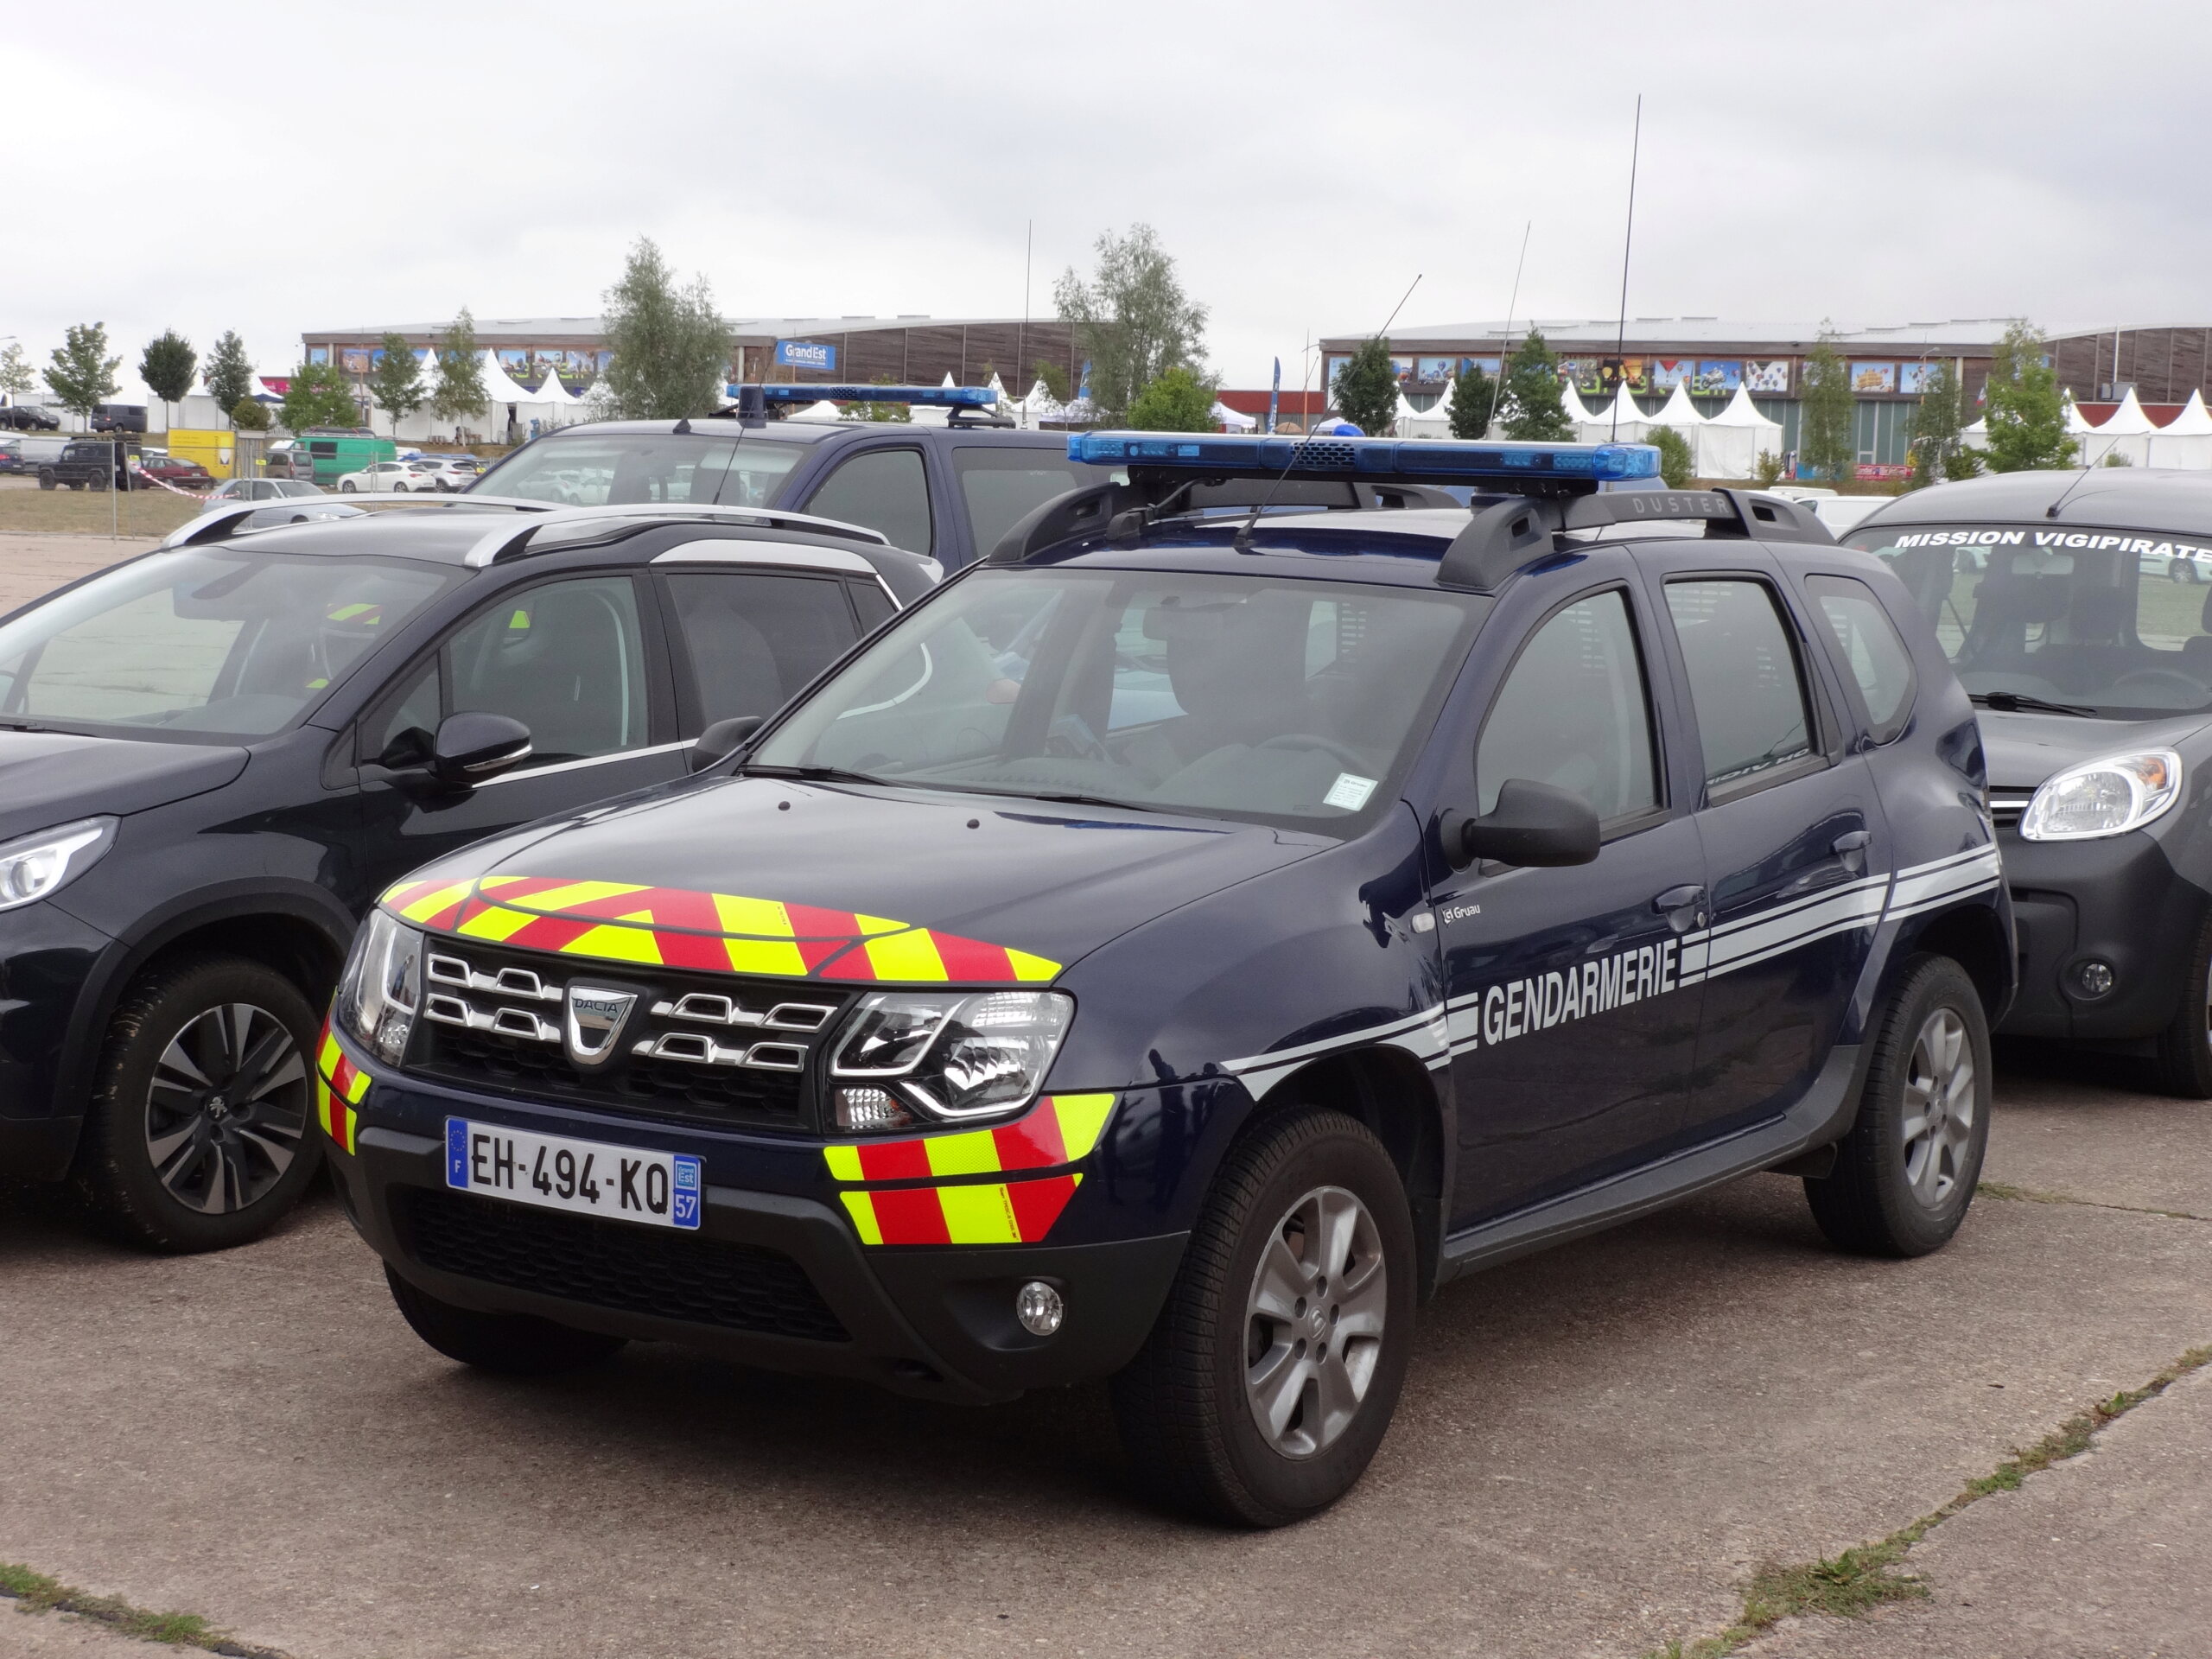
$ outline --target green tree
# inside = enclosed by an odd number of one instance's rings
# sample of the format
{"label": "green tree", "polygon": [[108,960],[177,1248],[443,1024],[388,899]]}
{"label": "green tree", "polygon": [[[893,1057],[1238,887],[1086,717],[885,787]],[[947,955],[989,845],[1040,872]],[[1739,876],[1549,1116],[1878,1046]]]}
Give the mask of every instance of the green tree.
{"label": "green tree", "polygon": [[1783,464],[1781,455],[1763,448],[1758,452],[1755,465],[1754,481],[1763,486],[1774,485],[1782,480]]}
{"label": "green tree", "polygon": [[367,378],[368,388],[375,404],[384,409],[391,419],[396,437],[399,423],[420,410],[429,399],[431,389],[423,381],[421,365],[406,340],[397,333],[386,333],[381,341],[382,357],[377,360]]}
{"label": "green tree", "polygon": [[313,427],[354,427],[362,418],[352,386],[337,367],[328,363],[304,363],[294,370],[281,408],[281,421],[293,434],[302,433]]}
{"label": "green tree", "polygon": [[1573,440],[1576,434],[1565,412],[1558,360],[1538,330],[1533,327],[1507,365],[1502,376],[1501,397],[1504,410],[1503,435],[1511,440],[1553,442]]}
{"label": "green tree", "polygon": [[1952,364],[1938,361],[1928,372],[1922,397],[1913,414],[1909,489],[1918,489],[1947,478],[1950,458],[1962,448],[1961,435],[1964,423],[1960,385]]}
{"label": "green tree", "polygon": [[2043,334],[2023,320],[2011,324],[1994,348],[1986,392],[1988,439],[1984,460],[1991,471],[2004,472],[2065,467],[2075,465],[2077,444],[2067,433],[2064,404],[2047,356]]}
{"label": "green tree", "polygon": [[198,363],[197,356],[188,340],[170,328],[148,344],[143,353],[137,372],[148,388],[167,405],[181,402],[190,391]]}
{"label": "green tree", "polygon": [[1216,397],[1216,385],[1211,378],[1201,378],[1180,365],[1166,368],[1141,391],[1130,405],[1124,420],[1129,428],[1142,430],[1197,432],[1215,430],[1217,423],[1211,412]]}
{"label": "green tree", "polygon": [[1056,402],[1064,405],[1073,400],[1073,388],[1065,367],[1040,359],[1035,365],[1035,376],[1044,383],[1047,395]]}
{"label": "green tree", "polygon": [[20,342],[11,341],[0,353],[0,392],[14,399],[35,389],[36,378],[25,356]]}
{"label": "green tree", "polygon": [[437,339],[434,353],[437,365],[430,397],[431,410],[441,419],[481,416],[489,406],[484,383],[480,352],[469,308],[462,307],[449,328]]}
{"label": "green tree", "polygon": [[[902,403],[869,402],[853,402],[838,404],[839,408],[847,417],[871,423],[912,423],[911,405]],[[873,378],[871,384],[878,385],[890,385],[897,384],[893,377],[887,374]]]}
{"label": "green tree", "polygon": [[1946,481],[1959,481],[1980,475],[1985,469],[1984,460],[1979,452],[1962,444],[1943,461],[1943,472]]}
{"label": "green tree", "polygon": [[1470,363],[1452,378],[1452,435],[1456,438],[1479,438],[1490,430],[1491,416],[1497,413],[1497,382],[1484,372],[1480,363]]}
{"label": "green tree", "polygon": [[1855,422],[1856,401],[1850,384],[1848,366],[1836,349],[1834,329],[1824,321],[1822,330],[1804,364],[1801,399],[1799,457],[1800,475],[1814,475],[1837,485],[1855,479],[1856,455]]}
{"label": "green tree", "polygon": [[272,425],[272,420],[266,406],[257,398],[248,396],[240,397],[229,411],[232,425],[241,431],[265,431]]}
{"label": "green tree", "polygon": [[1104,231],[1094,243],[1097,264],[1088,282],[1069,266],[1055,284],[1054,297],[1059,315],[1072,324],[1076,340],[1090,364],[1090,393],[1101,419],[1116,422],[1128,410],[1138,392],[1171,366],[1193,367],[1202,357],[1209,308],[1191,300],[1179,282],[1174,259],[1162,248],[1152,226],[1137,222],[1124,237]]}
{"label": "green tree", "polygon": [[1370,436],[1382,435],[1395,418],[1400,388],[1386,340],[1378,335],[1363,342],[1336,373],[1330,389],[1331,399],[1341,415]]}
{"label": "green tree", "polygon": [[1694,476],[1694,455],[1691,444],[1681,433],[1671,427],[1654,426],[1647,441],[1659,450],[1661,477],[1669,489],[1687,489]]}
{"label": "green tree", "polygon": [[712,414],[719,408],[730,365],[731,340],[703,274],[679,287],[673,270],[652,239],[641,237],[631,251],[621,278],[603,296],[603,329],[613,356],[606,373],[617,408],[625,418],[677,418]]}
{"label": "green tree", "polygon": [[107,355],[107,339],[103,322],[71,326],[66,330],[64,345],[53,352],[46,378],[55,397],[64,408],[86,418],[118,388],[114,372],[120,366],[121,357]]}
{"label": "green tree", "polygon": [[222,409],[234,410],[240,402],[250,398],[254,371],[244,344],[236,332],[226,331],[218,337],[206,365],[206,379],[209,393]]}

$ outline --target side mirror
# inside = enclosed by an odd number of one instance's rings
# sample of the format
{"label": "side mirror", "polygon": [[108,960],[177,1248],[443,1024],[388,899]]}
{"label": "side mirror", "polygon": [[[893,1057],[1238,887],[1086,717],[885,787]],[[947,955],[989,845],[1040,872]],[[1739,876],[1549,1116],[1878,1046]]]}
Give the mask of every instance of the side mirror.
{"label": "side mirror", "polygon": [[1600,822],[1586,803],[1569,791],[1529,779],[1512,779],[1502,784],[1493,811],[1476,818],[1449,810],[1440,816],[1438,829],[1445,855],[1454,869],[1463,869],[1483,859],[1522,867],[1561,867],[1589,863],[1597,858],[1600,844]]}
{"label": "side mirror", "polygon": [[691,771],[698,772],[722,760],[739,748],[764,723],[766,716],[751,715],[729,717],[710,723],[694,741],[690,763]]}
{"label": "side mirror", "polygon": [[529,728],[512,717],[488,712],[466,711],[450,715],[441,722],[434,737],[429,770],[439,783],[451,786],[466,786],[485,780],[528,759],[532,751]]}

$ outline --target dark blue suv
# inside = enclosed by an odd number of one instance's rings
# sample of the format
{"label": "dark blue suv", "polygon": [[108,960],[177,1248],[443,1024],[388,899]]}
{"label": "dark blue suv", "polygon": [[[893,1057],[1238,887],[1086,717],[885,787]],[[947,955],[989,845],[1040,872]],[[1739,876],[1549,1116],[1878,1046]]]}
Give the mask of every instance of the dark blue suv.
{"label": "dark blue suv", "polygon": [[[1135,1476],[1169,1501],[1246,1525],[1292,1522],[1344,1492],[1378,1446],[1405,1376],[1415,1307],[1442,1282],[1757,1170],[1802,1177],[1819,1225],[1844,1249],[1908,1257],[1944,1244],[1971,1204],[1989,1122],[1988,1029],[2013,992],[2013,949],[1973,708],[1896,578],[1783,501],[1731,492],[1599,491],[1653,471],[1648,448],[1089,435],[1070,440],[1073,458],[1126,474],[1033,511],[981,563],[865,641],[721,766],[681,785],[480,843],[390,890],[356,942],[317,1066],[340,1190],[413,1328],[442,1353],[491,1370],[542,1373],[601,1359],[630,1338],[681,1340],[752,1363],[975,1402],[1108,1376]],[[1370,509],[1377,487],[1475,486],[1475,507]]]}

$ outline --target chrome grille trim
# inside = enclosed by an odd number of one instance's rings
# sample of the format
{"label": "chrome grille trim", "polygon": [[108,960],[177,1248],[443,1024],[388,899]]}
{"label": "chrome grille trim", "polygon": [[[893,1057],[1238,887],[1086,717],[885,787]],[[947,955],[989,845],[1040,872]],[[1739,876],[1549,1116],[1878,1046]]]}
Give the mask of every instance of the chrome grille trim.
{"label": "chrome grille trim", "polygon": [[834,1006],[780,1001],[763,1013],[748,1009],[734,998],[714,994],[690,993],[673,1001],[656,1001],[650,1009],[654,1017],[737,1027],[761,1027],[771,1029],[811,1033],[819,1031],[838,1011]]}
{"label": "chrome grille trim", "polygon": [[639,1057],[721,1066],[737,1066],[797,1072],[804,1070],[807,1050],[802,1046],[767,1041],[747,1046],[725,1046],[704,1033],[667,1033],[634,1044],[632,1052]]}

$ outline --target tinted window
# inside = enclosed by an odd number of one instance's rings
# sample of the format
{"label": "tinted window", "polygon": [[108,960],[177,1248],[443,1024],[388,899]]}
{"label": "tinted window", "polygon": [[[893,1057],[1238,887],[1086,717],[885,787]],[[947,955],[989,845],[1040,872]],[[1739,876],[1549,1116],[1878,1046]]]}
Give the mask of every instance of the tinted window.
{"label": "tinted window", "polygon": [[771,714],[849,646],[857,637],[857,626],[843,582],[835,580],[752,573],[698,572],[668,576],[691,668],[702,725],[733,715]]}
{"label": "tinted window", "polygon": [[1702,743],[1707,783],[1713,786],[1738,784],[1811,753],[1810,726],[1798,666],[1772,592],[1764,583],[1747,579],[1707,579],[1669,582],[1666,589],[1670,613],[1679,636]]}
{"label": "tinted window", "polygon": [[933,541],[929,495],[923,459],[918,450],[899,448],[869,452],[849,459],[836,468],[807,503],[805,512],[879,531],[895,546],[924,555],[931,551]]}
{"label": "tinted window", "polygon": [[634,587],[628,577],[597,577],[545,584],[499,601],[454,633],[444,648],[452,711],[483,710],[510,715],[531,728],[534,750],[527,766],[592,757],[642,746],[646,742],[648,697]]}
{"label": "tinted window", "polygon": [[1843,661],[1858,688],[1871,730],[1879,739],[1894,734],[1909,704],[1914,685],[1910,655],[1903,639],[1870,588],[1853,578],[1813,575],[1806,583],[1834,639]]}
{"label": "tinted window", "polygon": [[714,503],[716,499],[736,442],[733,435],[607,432],[591,435],[557,437],[529,444],[486,474],[480,485],[485,493],[575,505],[645,503]]}
{"label": "tinted window", "polygon": [[1103,473],[1047,449],[971,445],[954,448],[952,459],[973,531],[973,543],[977,557],[987,557],[1008,530],[1023,516],[1052,498],[1103,480]]}
{"label": "tinted window", "polygon": [[1516,778],[1552,785],[1580,796],[1605,823],[1630,817],[1657,805],[1650,716],[1645,678],[1624,594],[1614,591],[1592,595],[1567,607],[1546,621],[1523,648],[1494,702],[1478,747],[1476,772],[1481,812],[1493,810],[1502,784]]}

